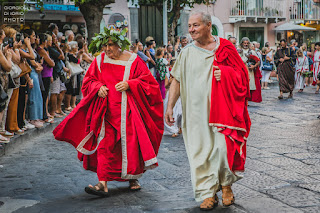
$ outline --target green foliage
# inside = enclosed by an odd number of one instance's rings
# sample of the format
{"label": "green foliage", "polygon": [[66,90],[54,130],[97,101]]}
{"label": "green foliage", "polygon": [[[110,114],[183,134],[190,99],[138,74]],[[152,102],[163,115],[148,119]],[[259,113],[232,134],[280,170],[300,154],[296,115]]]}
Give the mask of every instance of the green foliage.
{"label": "green foliage", "polygon": [[121,31],[121,32],[113,30],[111,30],[105,27],[104,30],[104,32],[98,34],[96,33],[91,42],[89,46],[89,53],[90,51],[93,55],[94,54],[100,51],[101,51],[102,47],[108,43],[108,42],[110,38],[112,42],[117,44],[121,49],[122,51],[127,50],[129,50],[129,48],[131,45],[131,43],[127,37],[125,37],[125,36],[128,31],[128,29],[126,28]]}

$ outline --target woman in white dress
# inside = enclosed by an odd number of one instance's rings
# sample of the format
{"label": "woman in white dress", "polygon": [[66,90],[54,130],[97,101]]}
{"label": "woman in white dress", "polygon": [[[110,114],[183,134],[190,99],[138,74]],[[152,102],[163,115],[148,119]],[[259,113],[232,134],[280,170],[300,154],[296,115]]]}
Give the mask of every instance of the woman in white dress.
{"label": "woman in white dress", "polygon": [[305,79],[304,73],[308,72],[309,70],[309,63],[308,58],[304,55],[302,50],[300,49],[299,49],[296,54],[297,54],[296,64],[295,81],[295,88],[300,90],[297,92],[303,92]]}

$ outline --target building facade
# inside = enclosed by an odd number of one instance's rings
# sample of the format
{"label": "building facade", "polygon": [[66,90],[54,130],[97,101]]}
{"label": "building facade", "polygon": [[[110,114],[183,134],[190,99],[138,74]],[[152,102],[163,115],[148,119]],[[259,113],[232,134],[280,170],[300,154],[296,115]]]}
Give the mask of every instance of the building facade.
{"label": "building facade", "polygon": [[[276,46],[283,37],[288,40],[295,39],[301,44],[306,42],[309,46],[320,40],[320,0],[211,0],[208,5],[203,4],[199,5],[195,4],[193,8],[186,7],[182,10],[176,33],[178,35],[188,35],[188,19],[191,12],[204,11],[211,15],[213,24],[212,33],[221,37],[227,38],[233,36],[239,40],[243,37],[248,37],[252,40],[259,42],[262,47],[265,42],[270,42],[271,46]],[[153,36],[158,44],[162,43],[163,30],[162,15],[161,7],[152,5],[139,5],[137,1],[117,0],[116,3],[108,5],[104,8],[103,18],[100,24],[100,28],[107,27],[117,30],[128,29],[128,35],[130,40],[134,42],[138,39],[142,41],[148,36]],[[85,29],[85,22],[78,8],[74,6],[73,0],[44,0],[44,18],[35,7],[26,16],[26,25],[32,25],[34,29],[41,28],[51,22],[56,22],[62,32],[70,28],[78,33],[84,34]],[[308,32],[298,31],[275,31],[275,27],[287,22],[289,22],[299,25],[312,27],[317,30]],[[34,0],[25,0],[29,5],[35,4]]]}

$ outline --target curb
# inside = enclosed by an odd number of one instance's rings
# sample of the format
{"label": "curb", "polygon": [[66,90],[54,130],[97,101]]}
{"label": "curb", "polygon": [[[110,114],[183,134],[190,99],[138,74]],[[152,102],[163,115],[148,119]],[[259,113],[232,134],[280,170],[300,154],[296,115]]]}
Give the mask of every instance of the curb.
{"label": "curb", "polygon": [[61,118],[55,118],[55,123],[51,124],[49,123],[45,123],[43,127],[38,129],[39,128],[35,128],[30,130],[24,131],[26,132],[22,135],[15,135],[15,136],[11,138],[9,143],[2,144],[3,147],[0,150],[0,157],[5,155],[11,152],[17,148],[25,142],[25,141],[34,139],[34,138],[39,136],[50,131],[52,132],[60,123],[65,117]]}

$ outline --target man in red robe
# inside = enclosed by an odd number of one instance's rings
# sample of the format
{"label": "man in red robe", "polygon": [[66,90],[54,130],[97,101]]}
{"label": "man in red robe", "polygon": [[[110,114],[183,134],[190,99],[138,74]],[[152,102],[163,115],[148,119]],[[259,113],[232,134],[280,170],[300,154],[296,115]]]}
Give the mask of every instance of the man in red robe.
{"label": "man in red robe", "polygon": [[163,104],[158,84],[143,61],[136,54],[121,50],[117,43],[109,40],[104,48],[104,52],[95,58],[88,70],[83,81],[82,91],[84,98],[62,123],[55,129],[53,133],[56,139],[61,141],[65,141],[73,145],[77,150],[79,160],[83,161],[83,166],[86,170],[90,170],[96,172],[99,180],[98,184],[94,186],[90,185],[84,189],[87,193],[102,196],[106,196],[108,191],[107,186],[107,181],[129,181],[131,190],[137,190],[141,188],[138,180],[146,170],[154,168],[158,165],[156,156],[158,152],[163,132]]}
{"label": "man in red robe", "polygon": [[248,71],[249,75],[249,84],[251,96],[249,100],[250,101],[259,103],[262,102],[261,86],[260,81],[262,77],[261,72],[259,67],[261,63],[257,53],[253,50],[250,50],[249,45],[250,47],[250,42],[249,38],[245,37],[243,37],[240,43],[240,47],[238,51],[243,61],[247,66]]}
{"label": "man in red robe", "polygon": [[246,143],[251,124],[247,108],[247,104],[250,94],[248,72],[237,51],[233,44],[228,40],[211,35],[212,24],[210,15],[199,12],[189,16],[189,32],[194,42],[185,47],[179,55],[171,72],[174,78],[170,87],[168,104],[165,116],[166,123],[171,126],[175,122],[173,118],[173,108],[179,96],[181,97],[183,119],[182,124],[183,136],[189,160],[192,184],[196,201],[201,201],[200,210],[212,210],[218,203],[217,192],[222,188],[222,203],[226,206],[232,205],[235,201],[231,188],[232,184],[241,178],[239,172],[243,172],[246,156]]}

